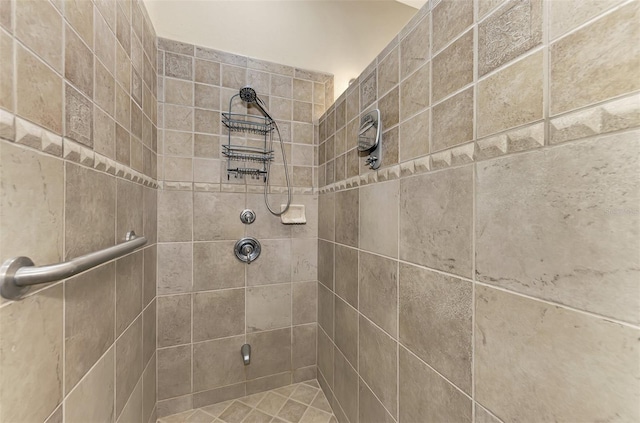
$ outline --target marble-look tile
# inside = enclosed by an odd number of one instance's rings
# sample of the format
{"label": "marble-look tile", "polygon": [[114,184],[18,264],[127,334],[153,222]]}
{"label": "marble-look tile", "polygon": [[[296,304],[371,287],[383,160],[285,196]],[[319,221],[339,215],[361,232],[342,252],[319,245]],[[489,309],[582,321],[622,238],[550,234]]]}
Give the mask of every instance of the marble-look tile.
{"label": "marble-look tile", "polygon": [[476,274],[480,281],[634,323],[639,323],[638,311],[640,288],[637,283],[640,262],[638,251],[640,189],[632,182],[637,174],[639,150],[636,131],[604,137],[484,163],[477,170]]}
{"label": "marble-look tile", "polygon": [[[191,241],[194,224],[193,223],[194,197],[199,198],[200,193],[193,194],[191,191],[174,191],[160,190],[158,194],[158,209],[157,214],[158,218],[158,241]],[[202,205],[198,204],[199,208]]]}
{"label": "marble-look tile", "polygon": [[473,31],[470,30],[433,58],[433,101],[436,102],[467,85],[473,81],[474,37]]}
{"label": "marble-look tile", "polygon": [[[0,399],[2,403],[0,410],[0,421],[43,421],[52,413],[63,398],[63,286],[59,284],[34,295],[0,308],[0,320],[2,328],[0,347]],[[23,401],[27,395],[36,395],[39,401]]]}
{"label": "marble-look tile", "polygon": [[391,414],[395,416],[397,411],[397,343],[391,338],[364,318],[360,316],[359,329],[359,375],[369,386]]}
{"label": "marble-look tile", "polygon": [[366,253],[360,251],[358,268],[359,278],[359,311],[378,325],[393,337],[397,337],[397,303],[398,281],[398,266],[396,261]]}
{"label": "marble-look tile", "polygon": [[404,348],[399,347],[399,421],[468,422],[472,422],[472,401],[434,371],[422,363]]}
{"label": "marble-look tile", "polygon": [[[0,185],[1,189],[0,202],[1,217],[0,222],[0,249],[3,253],[1,259],[5,260],[13,256],[28,256],[38,265],[61,262],[63,241],[63,202],[64,197],[63,162],[48,155],[38,153],[11,143],[3,142],[1,147],[0,164]],[[48,234],[44,238],[41,234]]]}
{"label": "marble-look tile", "polygon": [[400,199],[400,259],[463,276],[470,277],[472,266],[472,238],[473,170],[471,166],[464,166],[401,180]]}
{"label": "marble-look tile", "polygon": [[478,68],[479,76],[484,75],[523,54],[542,43],[543,12],[542,7],[542,0],[528,0],[524,1],[514,0],[509,0],[478,26]]}
{"label": "marble-look tile", "polygon": [[193,258],[192,243],[162,243],[157,246],[157,295],[191,292],[192,288],[192,274]]}
{"label": "marble-look tile", "polygon": [[435,53],[440,50],[472,24],[474,19],[473,14],[474,4],[474,0],[441,0],[434,8],[432,12],[433,37],[432,44],[432,48]]}
{"label": "marble-look tile", "polygon": [[493,75],[478,84],[477,136],[479,137],[532,122],[543,117],[543,52],[538,52],[515,63]]}
{"label": "marble-look tile", "polygon": [[[193,294],[193,342],[225,337],[244,333],[245,329],[245,288],[224,290],[209,292],[201,292]],[[210,323],[215,321],[215,325]]]}
{"label": "marble-look tile", "polygon": [[245,381],[244,369],[244,365],[239,355],[240,346],[244,344],[244,336],[237,336],[235,337],[227,338],[194,344],[193,349],[193,391],[198,392]]}
{"label": "marble-look tile", "polygon": [[[614,415],[622,421],[637,421],[640,417],[635,391],[640,373],[637,361],[638,351],[638,333],[636,329],[591,316],[486,287],[476,287],[476,299],[475,378],[476,399],[502,420],[511,421],[534,415],[542,420],[569,421],[605,420]],[[513,383],[513,374],[518,374],[518,383]]]}
{"label": "marble-look tile", "polygon": [[157,298],[157,345],[159,348],[189,343],[191,342],[191,332],[192,302],[190,293],[183,295],[162,296]]}
{"label": "marble-look tile", "polygon": [[114,348],[111,348],[98,362],[85,377],[66,398],[64,408],[65,416],[65,421],[76,423],[81,423],[89,421],[114,421],[116,414],[114,407],[115,379],[114,381],[115,353]]}
{"label": "marble-look tile", "polygon": [[194,239],[198,241],[235,240],[241,238],[244,234],[245,228],[239,218],[241,212],[245,206],[245,194],[221,193],[197,192],[193,194],[194,200]]}
{"label": "marble-look tile", "polygon": [[398,250],[398,207],[399,191],[400,185],[399,181],[390,181],[371,185],[360,188],[360,222],[359,245],[361,249],[397,258]]}
{"label": "marble-look tile", "polygon": [[431,152],[435,152],[444,149],[473,140],[474,116],[474,89],[471,87],[436,105],[432,109],[432,115]]}
{"label": "marble-look tile", "polygon": [[473,292],[472,283],[406,264],[400,264],[399,279],[399,340],[403,345],[454,383],[465,392],[471,394],[472,332],[472,312]]}
{"label": "marble-look tile", "polygon": [[109,263],[65,281],[65,388],[68,393],[114,342],[115,330],[115,263]]}
{"label": "marble-look tile", "polygon": [[194,243],[193,250],[194,259],[193,263],[194,269],[193,277],[194,279],[193,283],[194,291],[204,291],[208,290],[239,287],[244,286],[244,280],[245,268],[242,262],[238,261],[235,257],[233,251],[235,241],[220,241],[218,242],[202,242]]}
{"label": "marble-look tile", "polygon": [[259,359],[253,360],[249,365],[245,367],[247,379],[252,379],[260,377],[284,372],[291,369],[291,328],[284,328],[271,331],[255,333],[246,335],[246,342],[252,346],[252,353],[254,357]]}
{"label": "marble-look tile", "polygon": [[169,348],[159,349],[157,353],[157,395],[159,400],[176,397],[191,392],[192,345],[185,345]]}
{"label": "marble-look tile", "polygon": [[335,344],[341,352],[354,368],[357,368],[358,330],[358,311],[339,298],[335,298],[335,308],[334,312],[335,328]]}
{"label": "marble-look tile", "polygon": [[550,47],[550,101],[551,115],[574,109],[640,89],[640,79],[635,77],[640,66],[640,44],[626,41],[638,38],[640,30],[636,24],[640,17],[640,4],[631,2],[557,42]]}
{"label": "marble-look tile", "polygon": [[401,83],[400,88],[400,120],[402,121],[412,116],[428,107],[430,103],[430,65],[426,64]]}
{"label": "marble-look tile", "polygon": [[400,76],[402,80],[429,60],[430,56],[430,32],[431,28],[430,16],[425,16],[405,38],[400,43]]}
{"label": "marble-look tile", "polygon": [[275,329],[290,326],[292,321],[291,316],[291,284],[279,284],[277,285],[269,285],[247,288],[246,295],[246,328],[247,332],[254,332]]}
{"label": "marble-look tile", "polygon": [[339,245],[335,245],[335,293],[354,307],[358,308],[358,250]]}

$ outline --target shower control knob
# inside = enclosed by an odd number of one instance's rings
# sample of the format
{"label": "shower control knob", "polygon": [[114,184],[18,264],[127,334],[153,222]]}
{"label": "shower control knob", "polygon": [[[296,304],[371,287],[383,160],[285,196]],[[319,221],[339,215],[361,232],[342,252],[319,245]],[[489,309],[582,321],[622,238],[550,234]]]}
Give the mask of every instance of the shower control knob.
{"label": "shower control knob", "polygon": [[254,238],[250,237],[246,237],[237,241],[234,247],[234,251],[237,258],[241,261],[245,263],[250,264],[258,258],[260,254],[261,250],[261,246],[258,240]]}
{"label": "shower control knob", "polygon": [[240,217],[241,222],[245,224],[250,224],[254,222],[256,218],[255,212],[250,209],[246,209],[241,212]]}

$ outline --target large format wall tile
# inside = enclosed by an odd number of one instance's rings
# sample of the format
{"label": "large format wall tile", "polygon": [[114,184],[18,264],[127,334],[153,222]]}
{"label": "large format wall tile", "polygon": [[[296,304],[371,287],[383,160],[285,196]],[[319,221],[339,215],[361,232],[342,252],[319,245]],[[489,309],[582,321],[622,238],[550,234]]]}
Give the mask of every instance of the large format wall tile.
{"label": "large format wall tile", "polygon": [[158,400],[175,397],[189,393],[191,390],[192,349],[191,345],[187,345],[157,350],[157,392]]}
{"label": "large format wall tile", "polygon": [[194,344],[193,351],[193,388],[194,392],[212,389],[217,387],[229,385],[240,382],[245,381],[244,369],[244,365],[239,356],[240,347],[244,344],[244,336],[237,336],[228,338]]}
{"label": "large format wall tile", "polygon": [[247,288],[246,293],[246,326],[247,332],[252,332],[276,329],[284,327],[291,326],[292,321],[291,314],[291,284],[279,284],[277,285],[267,285]]}
{"label": "large format wall tile", "polygon": [[359,280],[359,311],[391,335],[397,338],[397,303],[398,281],[398,266],[397,261],[366,253],[360,251],[358,268]]}
{"label": "large format wall tile", "polygon": [[355,308],[358,308],[358,250],[338,245],[335,245],[335,293]]}
{"label": "large format wall tile", "polygon": [[470,282],[465,281],[428,270],[400,263],[399,290],[399,341],[406,347],[467,393],[471,394],[472,330],[472,316],[473,288]]}
{"label": "large format wall tile", "polygon": [[402,80],[429,60],[430,54],[430,21],[429,17],[424,17],[416,26],[400,43],[400,66],[401,78]]}
{"label": "large format wall tile", "polygon": [[473,81],[473,64],[474,52],[473,47],[474,37],[473,32],[471,29],[443,51],[433,58],[433,99],[435,103],[450,94],[460,89]]}
{"label": "large format wall tile", "polygon": [[637,142],[638,132],[631,132],[482,163],[477,168],[477,218],[476,227],[477,249],[477,277],[481,281],[593,312],[635,323],[640,321],[638,313],[640,290],[638,283],[640,260],[638,205],[640,201],[640,190],[634,182],[637,176],[640,148]]}
{"label": "large format wall tile", "polygon": [[[0,166],[0,243],[1,259],[5,260],[13,256],[26,256],[31,258],[36,265],[41,265],[59,262],[62,257],[63,233],[63,205],[64,199],[63,162],[59,160],[10,143],[3,143],[1,147]],[[23,222],[30,222],[26,226]],[[41,234],[48,234],[44,238]]]}
{"label": "large format wall tile", "polygon": [[252,346],[252,354],[254,358],[249,366],[245,367],[247,379],[252,379],[287,371],[291,369],[291,328],[284,328],[271,331],[247,334],[246,338],[246,342]]}
{"label": "large format wall tile", "polygon": [[401,180],[400,199],[400,259],[467,277],[471,276],[472,215],[473,167],[465,166]]}
{"label": "large format wall tile", "polygon": [[426,421],[431,422],[472,422],[472,406],[471,399],[463,394],[434,371],[422,363],[404,348],[400,346],[399,351],[399,421],[412,422]]}
{"label": "large format wall tile", "polygon": [[361,249],[378,253],[392,257],[397,257],[398,245],[397,235],[398,221],[398,204],[400,182],[396,181],[390,181],[360,188],[360,226],[359,245]]}
{"label": "large format wall tile", "polygon": [[158,348],[188,343],[191,342],[191,336],[192,300],[190,294],[181,295],[163,296],[157,298],[157,344]]}
{"label": "large format wall tile", "polygon": [[[18,302],[0,308],[0,375],[0,401],[3,405],[0,409],[0,420],[8,422],[43,421],[52,413],[63,398],[63,286],[59,284]],[[22,394],[26,392],[36,397],[37,401],[26,401]]]}
{"label": "large format wall tile", "polygon": [[142,316],[139,316],[129,327],[116,342],[116,415],[120,414],[137,383],[142,375],[143,367],[143,332]]}
{"label": "large format wall tile", "polygon": [[640,64],[640,44],[627,41],[638,39],[640,32],[637,22],[640,18],[640,4],[632,2],[609,14],[554,43],[550,49],[550,93],[551,113],[555,114],[574,109],[636,90],[640,88],[640,80],[637,75]]}
{"label": "large format wall tile", "polygon": [[467,27],[473,23],[473,0],[441,0],[435,7],[432,12],[433,28],[433,36],[432,47],[434,52],[439,51],[451,41]]}
{"label": "large format wall tile", "polygon": [[193,248],[193,287],[194,291],[201,291],[228,288],[244,287],[245,275],[245,268],[244,264],[236,259],[233,250],[235,241],[221,241],[219,242],[202,242],[194,243]]}
{"label": "large format wall tile", "polygon": [[334,311],[336,324],[334,337],[336,345],[353,367],[357,367],[358,333],[358,320],[359,316],[357,311],[339,298],[335,298]]}
{"label": "large format wall tile", "polygon": [[474,117],[474,92],[473,88],[469,88],[461,92],[436,105],[432,109],[432,116],[433,124],[431,138],[431,151],[433,152],[447,148],[473,140]]}
{"label": "large format wall tile", "polygon": [[158,227],[158,241],[190,241],[192,238],[193,226],[193,214],[194,200],[192,192],[180,191],[167,191],[163,190],[158,193],[158,209],[157,213]]}
{"label": "large format wall tile", "polygon": [[[637,421],[640,417],[638,405],[638,383],[640,372],[637,359],[639,350],[638,330],[591,316],[486,287],[477,287],[476,292],[475,384],[477,400],[504,421],[513,421],[535,416],[542,421],[594,421],[610,419],[612,415],[621,421]],[[515,377],[519,383],[512,383]]]}
{"label": "large format wall tile", "polygon": [[358,223],[359,217],[358,213],[359,207],[359,193],[358,189],[353,189],[339,192],[335,194],[335,241],[339,243],[355,247],[358,247]]}
{"label": "large format wall tile", "polygon": [[193,342],[236,335],[243,333],[245,329],[245,288],[195,293],[193,299]]}

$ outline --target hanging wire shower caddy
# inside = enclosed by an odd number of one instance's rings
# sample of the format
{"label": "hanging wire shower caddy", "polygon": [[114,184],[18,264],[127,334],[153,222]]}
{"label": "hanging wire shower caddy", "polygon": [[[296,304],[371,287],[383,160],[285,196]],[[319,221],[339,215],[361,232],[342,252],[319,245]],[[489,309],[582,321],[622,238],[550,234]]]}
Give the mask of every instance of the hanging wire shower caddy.
{"label": "hanging wire shower caddy", "polygon": [[[269,164],[274,158],[274,152],[268,148],[272,143],[272,138],[275,127],[275,123],[270,117],[232,112],[233,101],[239,94],[235,94],[229,101],[229,112],[222,112],[222,121],[228,130],[228,141],[226,145],[223,145],[223,154],[227,159],[227,176],[229,180],[232,174],[235,178],[249,176],[253,179],[259,179],[261,176],[266,183],[269,168]],[[255,147],[232,144],[232,132],[258,135],[263,137],[263,142],[262,147]],[[246,165],[242,167],[236,166],[232,162],[252,163],[254,166]]]}

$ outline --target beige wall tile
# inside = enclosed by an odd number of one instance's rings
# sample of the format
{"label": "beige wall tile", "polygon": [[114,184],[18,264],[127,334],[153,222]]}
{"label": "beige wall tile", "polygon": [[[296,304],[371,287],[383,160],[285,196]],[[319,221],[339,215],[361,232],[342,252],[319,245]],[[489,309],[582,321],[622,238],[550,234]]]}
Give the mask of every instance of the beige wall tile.
{"label": "beige wall tile", "polygon": [[359,193],[358,189],[353,189],[335,193],[335,234],[336,242],[355,247],[358,245],[358,222],[359,216],[358,212],[359,208]]}
{"label": "beige wall tile", "polygon": [[400,259],[467,277],[471,277],[472,211],[472,183],[473,170],[471,166],[465,166],[401,180],[400,199]]}
{"label": "beige wall tile", "polygon": [[357,368],[358,346],[358,311],[339,298],[335,298],[335,320],[336,324],[335,331],[335,343],[337,347],[354,368]]}
{"label": "beige wall tile", "polygon": [[[188,191],[171,191],[161,190],[158,194],[158,241],[189,241],[192,239],[193,215],[193,211],[194,197],[199,198],[199,194],[194,194]],[[199,203],[198,209],[202,207]]]}
{"label": "beige wall tile", "polygon": [[[3,182],[3,188],[0,195],[0,248],[3,260],[16,256],[26,256],[31,258],[36,265],[40,265],[59,262],[62,258],[63,228],[63,162],[48,155],[40,154],[11,143],[2,142],[0,161],[0,178]],[[41,234],[48,234],[44,238]]]}
{"label": "beige wall tile", "polygon": [[93,148],[93,107],[91,100],[69,85],[65,83],[65,129],[64,133],[66,137],[83,144],[89,147]]}
{"label": "beige wall tile", "polygon": [[335,290],[336,294],[346,301],[352,306],[358,308],[358,250],[338,245],[335,245]]}
{"label": "beige wall tile", "polygon": [[606,16],[553,44],[550,49],[550,92],[551,114],[555,114],[584,106],[636,90],[640,87],[640,80],[635,77],[640,66],[640,47],[638,43],[631,43],[627,40],[637,39],[640,34],[640,30],[636,24],[640,16],[640,5],[633,1]]}
{"label": "beige wall tile", "polygon": [[390,181],[360,188],[360,224],[359,245],[361,249],[378,253],[392,257],[397,257],[398,251],[398,242],[397,238],[398,226],[398,217],[399,181]]}
{"label": "beige wall tile", "polygon": [[143,395],[142,391],[143,387],[143,382],[141,378],[136,385],[131,395],[117,420],[117,423],[144,421],[143,416]]}
{"label": "beige wall tile", "polygon": [[474,19],[473,14],[473,0],[443,0],[435,6],[432,12],[433,29],[432,32],[433,36],[432,47],[433,51],[437,52],[464,31],[464,29],[471,25]]}
{"label": "beige wall tile", "polygon": [[472,404],[471,399],[463,394],[431,369],[422,363],[404,348],[400,346],[399,351],[399,396],[400,406],[399,415],[400,421],[419,421],[423,418],[427,421],[445,421],[472,422]]}
{"label": "beige wall tile", "polygon": [[364,318],[360,316],[359,329],[359,372],[360,376],[368,385],[393,416],[397,415],[397,342],[391,338]]}
{"label": "beige wall tile", "polygon": [[[221,110],[220,99],[220,91],[219,87],[217,87],[201,84],[196,83],[194,87],[194,103],[195,107],[204,108],[204,109]],[[225,108],[228,106],[224,104]]]}
{"label": "beige wall tile", "polygon": [[430,87],[430,65],[428,62],[408,78],[400,84],[400,121],[404,120],[425,109],[430,103],[429,97]]}
{"label": "beige wall tile", "polygon": [[496,418],[483,408],[477,404],[475,406],[475,422],[480,423],[499,423],[499,420]]}
{"label": "beige wall tile", "polygon": [[15,4],[15,35],[21,41],[42,59],[51,66],[58,72],[62,72],[63,42],[63,21],[62,17],[56,8],[49,2],[22,1]]}
{"label": "beige wall tile", "polygon": [[194,109],[190,107],[168,104],[164,104],[164,129],[186,131],[192,131],[194,128]]}
{"label": "beige wall tile", "polygon": [[334,336],[334,294],[322,284],[318,284],[318,322],[321,327],[332,340]]}
{"label": "beige wall tile", "polygon": [[[245,228],[247,236],[252,236],[258,239],[265,239],[288,238],[291,236],[291,226],[282,224],[280,218],[272,215],[268,210],[265,204],[264,194],[246,194],[246,208],[253,210],[256,215],[256,219],[251,225],[245,225],[241,223],[239,217],[245,203],[241,202],[239,197],[236,204],[225,204],[221,203],[220,206],[229,208],[235,206],[236,208],[227,211],[225,225],[229,225],[228,220],[237,221],[239,224],[231,225],[239,228]],[[279,211],[281,210],[280,206],[287,203],[287,194],[283,195],[269,195],[269,203],[272,209]],[[287,157],[291,158],[291,154]],[[237,236],[240,237],[240,232]],[[221,196],[226,194],[220,194]]]}
{"label": "beige wall tile", "polygon": [[222,241],[220,242],[202,242],[194,243],[193,249],[194,259],[193,263],[194,269],[194,291],[201,291],[226,288],[232,288],[244,286],[245,276],[245,268],[244,264],[236,259],[233,250],[235,241]]}
{"label": "beige wall tile", "polygon": [[89,47],[83,43],[80,37],[73,31],[69,25],[65,26],[65,78],[69,81],[80,91],[90,99],[93,95],[93,55]]}
{"label": "beige wall tile", "polygon": [[381,423],[392,423],[396,421],[388,412],[376,397],[361,379],[359,381],[359,395],[358,400],[359,408],[358,412],[359,422],[379,421]]}
{"label": "beige wall tile", "polygon": [[335,379],[334,386],[335,397],[340,406],[349,420],[350,421],[357,421],[358,415],[358,383],[359,381],[358,374],[341,353],[336,349],[335,353],[334,368]]}
{"label": "beige wall tile", "polygon": [[396,261],[365,253],[360,251],[358,268],[359,278],[359,311],[370,319],[393,337],[397,337],[397,304],[398,282],[398,265]]}
{"label": "beige wall tile", "polygon": [[116,184],[117,194],[116,219],[116,241],[121,242],[125,239],[126,233],[133,230],[138,234],[143,234],[143,187],[142,185],[118,179]]}
{"label": "beige wall tile", "polygon": [[95,4],[97,6],[94,10],[94,51],[96,56],[109,71],[110,72],[115,75],[116,51],[116,39],[113,31],[105,18],[106,14],[98,12],[102,5],[107,5],[111,2],[103,1]]}
{"label": "beige wall tile", "polygon": [[472,332],[472,316],[473,290],[472,283],[406,264],[400,264],[399,279],[399,339],[402,344],[466,392],[471,394]]}
{"label": "beige wall tile", "polygon": [[143,252],[139,251],[122,258],[116,261],[116,335],[119,336],[142,311],[143,299]]}
{"label": "beige wall tile", "polygon": [[195,64],[194,77],[195,81],[207,84],[216,85],[220,85],[220,63],[196,59],[195,60]]}
{"label": "beige wall tile", "polygon": [[297,369],[306,366],[315,366],[316,362],[316,350],[317,328],[317,324],[308,324],[310,325],[296,326],[292,327],[292,368]]}
{"label": "beige wall tile", "polygon": [[[157,395],[159,400],[180,396],[191,392],[192,345],[188,345],[157,350]],[[170,414],[181,411],[182,410],[173,410]],[[158,416],[163,415],[158,409]],[[190,405],[187,409],[191,409]]]}
{"label": "beige wall tile", "polygon": [[333,273],[334,265],[334,244],[323,240],[318,240],[318,281],[333,291],[334,285],[334,271]]}
{"label": "beige wall tile", "polygon": [[164,78],[164,102],[167,103],[188,106],[194,106],[194,85],[191,81],[187,81],[170,78]]}
{"label": "beige wall tile", "polygon": [[[225,290],[210,292],[201,292],[193,294],[193,342],[236,335],[244,333],[245,329],[245,288]],[[215,321],[215,326],[210,323]]]}
{"label": "beige wall tile", "polygon": [[[63,286],[59,284],[34,295],[0,308],[0,323],[2,327],[0,347],[0,399],[3,405],[0,411],[0,420],[5,421],[43,421],[52,413],[63,398]],[[38,401],[32,402],[24,401],[24,397],[27,393],[31,395],[37,395]]]}
{"label": "beige wall tile", "polygon": [[176,181],[189,182],[193,181],[193,163],[192,158],[164,156],[164,181]]}
{"label": "beige wall tile", "polygon": [[[13,53],[14,49],[13,44],[13,39],[8,35],[3,32],[0,32],[0,74],[3,76],[0,79],[0,106],[6,110],[10,111],[14,111],[14,68]],[[3,6],[10,3],[4,1]]]}
{"label": "beige wall tile", "polygon": [[385,130],[395,125],[399,122],[399,89],[396,87],[379,100],[378,105],[380,110],[383,130]]}
{"label": "beige wall tile", "polygon": [[239,356],[240,347],[244,344],[244,336],[233,337],[194,344],[193,349],[193,391],[198,392],[245,381],[244,370],[245,366]]}
{"label": "beige wall tile", "polygon": [[166,76],[177,78],[189,81],[193,79],[193,60],[191,56],[182,55],[166,52],[164,55],[165,59],[164,66],[164,71]]}
{"label": "beige wall tile", "polygon": [[293,98],[300,101],[311,102],[313,101],[313,82],[295,78],[293,80]]}
{"label": "beige wall tile", "polygon": [[193,194],[194,198],[194,239],[200,241],[231,240],[236,240],[240,238],[244,235],[245,228],[239,218],[240,214],[245,207],[245,194],[212,193],[197,192]]}
{"label": "beige wall tile", "polygon": [[308,239],[291,239],[292,245],[292,282],[315,281],[317,280],[317,248],[318,244],[317,239],[310,238]]}
{"label": "beige wall tile", "polygon": [[317,341],[318,343],[317,356],[319,375],[318,379],[320,380],[324,379],[329,386],[333,388],[334,358],[334,346],[327,334],[319,327]]}
{"label": "beige wall tile", "polygon": [[254,357],[250,365],[245,367],[247,379],[251,379],[283,372],[291,369],[291,328],[284,328],[271,331],[255,333],[246,335],[246,342],[252,346],[252,353]]}
{"label": "beige wall tile", "polygon": [[334,225],[335,221],[335,193],[326,193],[319,196],[319,218],[318,222],[319,226],[318,231],[318,237],[327,240],[334,240],[335,234],[335,229]]}
{"label": "beige wall tile", "polygon": [[569,1],[555,2],[550,3],[549,32],[552,40],[577,27],[582,24],[599,15],[622,1],[615,0],[611,1],[593,0],[580,1],[570,0]]}
{"label": "beige wall tile", "polygon": [[157,342],[158,348],[190,343],[191,342],[192,312],[192,303],[191,294],[182,295],[162,296],[157,298]]}
{"label": "beige wall tile", "polygon": [[[479,280],[531,295],[634,323],[638,322],[639,290],[638,283],[638,214],[634,212],[640,200],[640,190],[631,183],[637,173],[638,154],[637,133],[632,132],[563,146],[548,150],[481,164],[478,169],[477,192],[477,275]],[[539,232],[540,225],[550,229]]]}
{"label": "beige wall tile", "polygon": [[[362,111],[363,111],[377,99],[377,76],[376,72],[371,72],[360,84],[360,107]],[[333,132],[333,128],[332,124],[329,128],[329,132],[332,133]]]}
{"label": "beige wall tile", "polygon": [[111,263],[99,267],[65,281],[65,388],[68,393],[114,342],[115,322],[115,264]]}
{"label": "beige wall tile", "polygon": [[483,18],[486,14],[494,9],[499,5],[503,3],[508,0],[478,0],[478,16],[479,18]]}
{"label": "beige wall tile", "polygon": [[142,374],[143,369],[142,344],[142,317],[140,316],[134,322],[122,335],[116,342],[116,415],[120,414]]}
{"label": "beige wall tile", "polygon": [[280,97],[288,98],[292,98],[293,85],[292,78],[290,77],[272,74],[270,78],[270,94]]}
{"label": "beige wall tile", "polygon": [[192,270],[193,252],[191,243],[163,243],[158,245],[157,258],[158,267],[157,265],[157,291],[158,295],[190,292],[192,289]]}
{"label": "beige wall tile", "polygon": [[431,24],[430,20],[431,16],[425,16],[407,36],[400,42],[400,67],[401,79],[405,78],[410,74],[428,61],[430,57],[430,48]]}
{"label": "beige wall tile", "polygon": [[62,134],[63,119],[62,78],[56,74],[32,54],[18,44],[16,50],[16,110],[17,114],[58,134]]}
{"label": "beige wall tile", "polygon": [[253,332],[276,329],[284,327],[291,326],[291,284],[281,284],[246,288],[246,328],[247,332]]}
{"label": "beige wall tile", "polygon": [[[476,292],[476,330],[483,335],[475,340],[475,371],[477,400],[503,420],[517,419],[524,415],[534,415],[551,420],[578,421],[604,418],[614,414],[625,420],[637,420],[640,416],[634,391],[637,387],[639,369],[636,358],[638,353],[638,331],[633,328],[486,287],[477,287]],[[520,382],[514,385],[512,377],[516,371]],[[504,396],[505,389],[509,389],[510,395]],[[541,384],[547,388],[540,390]]]}
{"label": "beige wall tile", "polygon": [[148,367],[148,364],[153,357],[156,351],[157,337],[157,313],[156,306],[157,304],[155,298],[143,312],[143,365]]}
{"label": "beige wall tile", "polygon": [[97,363],[86,376],[66,398],[64,409],[65,415],[65,421],[79,423],[90,421],[114,421],[116,414],[114,408],[115,376],[115,348],[111,348]]}
{"label": "beige wall tile", "polygon": [[287,239],[281,240],[267,240],[261,241],[262,248],[260,257],[247,268],[247,285],[251,286],[283,283],[291,281],[291,241]]}
{"label": "beige wall tile", "polygon": [[431,151],[433,152],[466,142],[473,140],[474,112],[474,93],[472,87],[452,97],[433,107],[432,112],[433,125],[431,137]]}
{"label": "beige wall tile", "polygon": [[292,283],[292,322],[294,325],[299,324],[317,322],[317,286],[317,282],[312,282]]}
{"label": "beige wall tile", "polygon": [[[429,153],[429,121],[430,111],[426,110],[402,123],[399,130],[399,160],[403,161],[423,156]],[[383,147],[387,143],[383,140]]]}
{"label": "beige wall tile", "polygon": [[433,58],[433,100],[436,102],[467,85],[473,81],[474,37],[473,31],[470,30]]}
{"label": "beige wall tile", "polygon": [[524,2],[509,0],[478,26],[478,68],[479,76],[484,75],[530,50],[542,42],[542,31],[543,19],[542,0],[528,0]]}
{"label": "beige wall tile", "polygon": [[155,354],[143,374],[143,421],[147,421],[151,420],[152,413],[155,413],[156,407],[156,401],[157,397],[156,392],[156,356]]}
{"label": "beige wall tile", "polygon": [[500,71],[478,84],[478,98],[477,133],[479,137],[535,121],[543,117],[543,53],[540,51],[523,59]]}
{"label": "beige wall tile", "polygon": [[[384,59],[379,62],[378,69],[378,95],[379,97],[387,92],[398,84],[399,80],[399,68],[400,64],[399,47],[395,47]],[[338,127],[343,126],[338,124],[336,126]]]}

